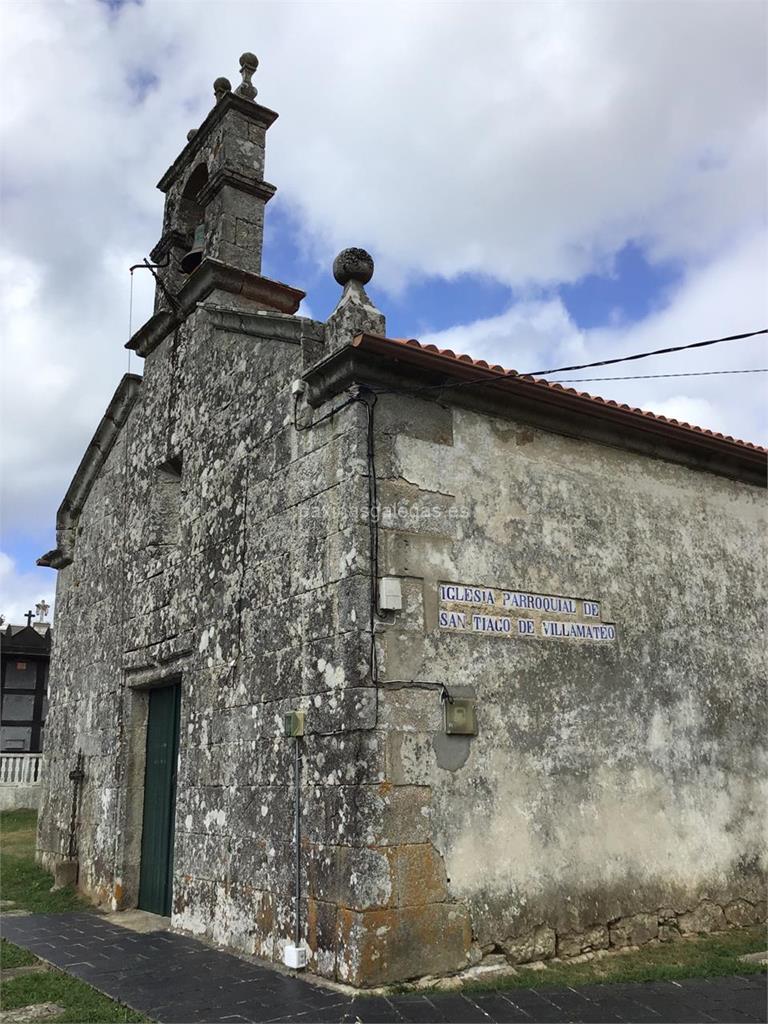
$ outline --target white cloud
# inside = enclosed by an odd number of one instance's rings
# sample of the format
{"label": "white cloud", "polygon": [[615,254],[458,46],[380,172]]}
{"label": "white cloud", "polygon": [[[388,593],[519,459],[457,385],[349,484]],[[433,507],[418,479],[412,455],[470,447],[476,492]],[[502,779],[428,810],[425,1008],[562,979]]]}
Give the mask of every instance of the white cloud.
{"label": "white cloud", "polygon": [[665,399],[654,401],[652,411],[656,414],[685,423],[696,425],[706,424],[707,429],[723,433],[724,425],[724,420],[716,406],[710,401],[700,398],[695,398],[682,394],[675,394]]}
{"label": "white cloud", "polygon": [[[539,287],[610,269],[612,257],[630,239],[640,240],[653,256],[682,260],[690,269],[687,288],[724,288],[708,302],[678,299],[669,312],[636,328],[579,334],[557,304],[528,303],[509,314],[506,322],[534,365],[554,353],[600,352],[606,345],[657,345],[662,327],[674,341],[737,330],[754,310],[726,263],[725,252],[745,253],[757,218],[764,217],[765,7],[753,2],[601,3],[165,3],[127,4],[116,14],[99,2],[6,4],[3,13],[4,260],[0,272],[7,283],[3,326],[3,479],[7,528],[53,529],[54,510],[126,364],[128,266],[147,253],[160,235],[162,199],[153,186],[212,104],[212,79],[224,73],[236,82],[237,57],[243,49],[257,49],[263,63],[256,77],[260,100],[282,114],[269,134],[267,175],[291,203],[303,233],[299,243],[328,268],[335,250],[360,243],[377,254],[377,283],[393,289],[417,275],[479,272],[534,294]],[[686,389],[684,396],[711,400],[725,430],[752,434],[738,397],[722,404],[722,383],[713,397]],[[150,313],[151,280],[137,272],[134,328]],[[764,267],[765,251],[753,247],[750,280]],[[476,355],[491,343],[479,327],[470,340]],[[672,396],[655,387],[638,390],[644,402]]]}
{"label": "white cloud", "polygon": [[26,621],[24,617],[29,609],[35,612],[35,605],[43,599],[52,607],[47,620],[51,623],[54,601],[55,580],[48,574],[43,574],[39,571],[20,572],[12,557],[0,550],[0,613],[4,618],[4,624],[14,624],[23,625]]}
{"label": "white cloud", "polygon": [[[586,330],[577,328],[559,299],[520,303],[499,316],[423,336],[422,343],[430,343],[526,373],[670,347],[721,336],[722,327],[734,335],[768,323],[768,292],[765,287],[765,256],[768,251],[768,237],[759,233],[721,254],[704,267],[696,267],[670,297],[667,305],[639,322]],[[609,380],[573,384],[575,388],[755,442],[768,443],[768,375],[747,374],[642,380]],[[584,371],[559,374],[553,380],[768,367],[768,342],[762,337]]]}

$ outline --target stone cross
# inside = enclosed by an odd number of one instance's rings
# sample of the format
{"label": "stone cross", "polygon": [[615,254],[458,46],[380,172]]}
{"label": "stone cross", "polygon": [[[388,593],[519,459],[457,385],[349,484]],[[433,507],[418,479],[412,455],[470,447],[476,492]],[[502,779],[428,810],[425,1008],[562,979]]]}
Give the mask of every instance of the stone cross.
{"label": "stone cross", "polygon": [[47,615],[50,610],[50,606],[43,600],[36,604],[35,608],[40,622],[45,622]]}
{"label": "stone cross", "polygon": [[27,627],[31,627],[33,615],[33,613],[30,609],[26,614],[27,623]]}

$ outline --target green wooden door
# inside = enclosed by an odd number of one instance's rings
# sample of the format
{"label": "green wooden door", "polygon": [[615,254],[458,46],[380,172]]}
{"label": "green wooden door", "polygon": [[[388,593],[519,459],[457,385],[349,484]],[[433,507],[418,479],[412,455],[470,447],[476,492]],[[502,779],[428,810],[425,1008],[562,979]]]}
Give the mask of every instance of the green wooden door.
{"label": "green wooden door", "polygon": [[179,724],[180,687],[175,685],[151,690],[149,696],[140,881],[138,906],[144,910],[166,916],[171,912],[174,824]]}

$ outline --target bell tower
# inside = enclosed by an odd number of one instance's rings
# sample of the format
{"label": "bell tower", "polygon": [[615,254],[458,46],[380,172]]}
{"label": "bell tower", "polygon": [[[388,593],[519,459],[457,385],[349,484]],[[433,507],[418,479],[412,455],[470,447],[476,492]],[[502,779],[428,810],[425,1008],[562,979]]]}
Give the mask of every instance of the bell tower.
{"label": "bell tower", "polygon": [[216,291],[217,301],[237,309],[265,309],[294,314],[305,293],[261,276],[264,210],[277,188],[264,180],[266,132],[279,115],[257,103],[252,77],[259,64],[255,55],[246,51],[240,58],[241,83],[233,90],[229,80],[221,76],[213,84],[215,103],[201,125],[187,134],[187,144],[159,181],[158,188],[166,195],[162,236],[150,254],[156,268],[155,316],[137,332],[127,345],[142,355],[146,354],[201,301]]}

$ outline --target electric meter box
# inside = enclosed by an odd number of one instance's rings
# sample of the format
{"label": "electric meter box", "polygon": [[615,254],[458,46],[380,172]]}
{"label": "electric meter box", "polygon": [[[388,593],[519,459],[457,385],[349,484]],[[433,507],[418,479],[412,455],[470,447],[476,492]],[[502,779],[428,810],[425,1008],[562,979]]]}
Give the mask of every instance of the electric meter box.
{"label": "electric meter box", "polygon": [[449,735],[477,735],[477,726],[475,708],[475,701],[471,699],[454,698],[444,702],[444,715],[445,733]]}
{"label": "electric meter box", "polygon": [[287,737],[300,737],[304,735],[304,723],[305,715],[303,711],[289,711],[284,716],[284,735]]}

